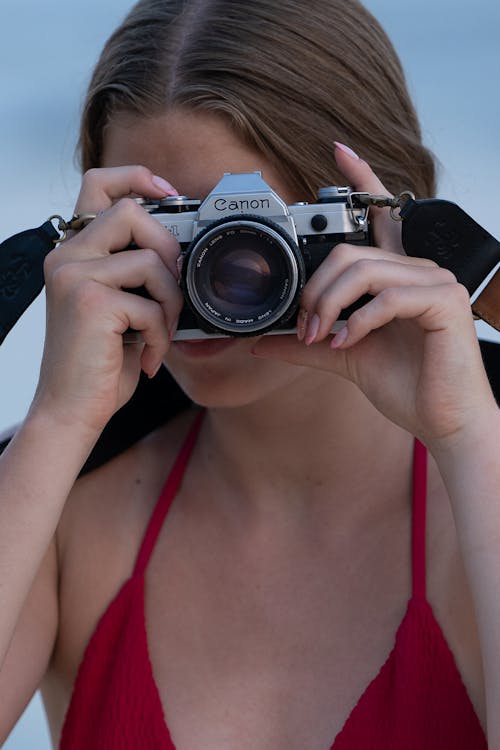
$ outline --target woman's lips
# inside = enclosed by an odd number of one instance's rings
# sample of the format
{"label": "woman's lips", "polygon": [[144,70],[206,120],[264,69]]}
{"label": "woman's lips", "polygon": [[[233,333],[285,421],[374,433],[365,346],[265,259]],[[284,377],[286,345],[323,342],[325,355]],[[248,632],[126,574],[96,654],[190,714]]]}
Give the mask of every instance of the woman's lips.
{"label": "woman's lips", "polygon": [[240,339],[232,337],[207,339],[194,340],[174,341],[172,345],[176,351],[178,351],[184,356],[196,358],[211,357],[235,345]]}

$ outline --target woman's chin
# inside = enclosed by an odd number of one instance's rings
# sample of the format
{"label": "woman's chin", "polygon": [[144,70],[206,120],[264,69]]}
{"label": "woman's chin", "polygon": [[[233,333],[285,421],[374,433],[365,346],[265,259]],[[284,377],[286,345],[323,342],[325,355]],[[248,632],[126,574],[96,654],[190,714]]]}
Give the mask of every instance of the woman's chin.
{"label": "woman's chin", "polygon": [[183,390],[194,403],[207,408],[235,408],[247,406],[265,399],[270,393],[277,394],[282,389],[287,387],[300,376],[303,369],[287,363],[253,357],[249,350],[251,345],[247,339],[247,352],[237,346],[224,348],[207,356],[183,352],[184,346],[170,351],[165,363],[172,376]]}
{"label": "woman's chin", "polygon": [[241,341],[241,339],[231,338],[226,337],[224,338],[211,338],[195,340],[174,341],[172,344],[173,351],[179,355],[188,359],[202,360],[207,359],[211,359],[237,346]]}
{"label": "woman's chin", "polygon": [[207,408],[235,408],[247,406],[260,400],[264,396],[263,389],[249,388],[248,384],[228,383],[226,378],[220,383],[201,382],[198,380],[189,380],[176,378],[182,389],[193,402],[198,405]]}

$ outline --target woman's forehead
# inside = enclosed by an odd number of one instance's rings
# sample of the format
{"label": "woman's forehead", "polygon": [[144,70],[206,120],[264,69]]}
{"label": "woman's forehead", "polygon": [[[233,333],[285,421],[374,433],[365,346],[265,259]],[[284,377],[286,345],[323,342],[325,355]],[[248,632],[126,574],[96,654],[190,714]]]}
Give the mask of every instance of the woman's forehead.
{"label": "woman's forehead", "polygon": [[223,118],[206,112],[173,111],[156,117],[142,117],[127,115],[117,115],[106,128],[102,162],[101,166],[108,167],[135,164],[141,164],[166,179],[182,194],[203,199],[213,188],[226,172],[246,172],[261,171],[265,180],[287,201],[292,202],[294,197],[274,167],[259,152],[243,142]]}

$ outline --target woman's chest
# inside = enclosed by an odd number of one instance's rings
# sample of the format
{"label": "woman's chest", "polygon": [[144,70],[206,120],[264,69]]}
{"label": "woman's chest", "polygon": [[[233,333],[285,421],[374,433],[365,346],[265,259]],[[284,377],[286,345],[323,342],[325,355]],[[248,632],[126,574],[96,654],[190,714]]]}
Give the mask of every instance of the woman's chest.
{"label": "woman's chest", "polygon": [[202,551],[172,549],[153,558],[147,579],[146,598],[146,637],[153,673],[168,726],[179,750],[190,748],[296,750],[329,748],[362,694],[389,656],[409,598],[410,578],[404,565],[392,571],[391,586],[376,593],[360,559],[349,562],[356,575],[346,579],[346,564],[333,556],[290,554],[286,559],[270,553],[267,560],[238,559],[220,543],[209,556]]}
{"label": "woman's chest", "polygon": [[[252,748],[282,750],[329,748],[367,687],[388,659],[411,592],[410,529],[408,521],[374,541],[360,537],[353,546],[334,553],[313,547],[260,544],[235,545],[210,532],[193,538],[174,523],[161,535],[146,573],[145,601],[137,600],[135,607],[144,607],[145,625],[138,654],[152,666],[152,679],[177,750]],[[482,709],[476,647],[457,618],[458,607],[451,608],[446,589],[450,577],[442,571],[444,561],[452,557],[434,555],[427,586],[439,605],[441,627],[453,643],[456,661],[480,716]],[[62,724],[70,691],[85,646],[99,618],[87,614],[98,611],[89,584],[73,600],[73,610],[64,630],[65,649],[54,668],[62,679],[52,682],[62,687],[52,709],[52,722]],[[467,607],[458,583],[453,592]],[[439,561],[440,575],[431,572]]]}

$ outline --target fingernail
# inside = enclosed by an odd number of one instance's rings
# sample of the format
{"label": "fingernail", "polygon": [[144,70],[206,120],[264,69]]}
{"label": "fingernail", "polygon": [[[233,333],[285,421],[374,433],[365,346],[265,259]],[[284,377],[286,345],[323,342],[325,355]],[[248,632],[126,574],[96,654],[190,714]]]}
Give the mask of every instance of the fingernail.
{"label": "fingernail", "polygon": [[166,195],[168,194],[176,196],[179,195],[178,191],[168,182],[161,177],[156,175],[152,177],[153,184]]}
{"label": "fingernail", "polygon": [[303,341],[305,336],[308,317],[308,314],[307,310],[301,309],[298,316],[297,321],[297,335],[298,341]]}
{"label": "fingernail", "polygon": [[177,317],[172,324],[169,330],[169,340],[172,341],[176,333],[179,320],[179,317]]}
{"label": "fingernail", "polygon": [[160,368],[162,363],[160,362],[156,368],[151,372],[148,375],[149,379],[151,379],[155,377],[158,372]]}
{"label": "fingernail", "polygon": [[179,280],[182,274],[182,270],[184,258],[184,254],[180,253],[176,260],[176,264],[177,278]]}
{"label": "fingernail", "polygon": [[313,343],[318,333],[320,326],[320,320],[319,315],[315,314],[309,322],[307,328],[305,343],[308,346]]}
{"label": "fingernail", "polygon": [[335,146],[355,160],[359,160],[359,157],[354,150],[353,150],[349,147],[339,142],[334,142]]}
{"label": "fingernail", "polygon": [[263,354],[262,354],[257,351],[255,351],[255,348],[253,348],[250,350],[252,355],[255,357],[261,358],[265,358],[267,356]]}
{"label": "fingernail", "polygon": [[335,334],[331,341],[330,346],[333,349],[339,348],[346,340],[348,336],[348,330],[346,325],[342,329]]}

